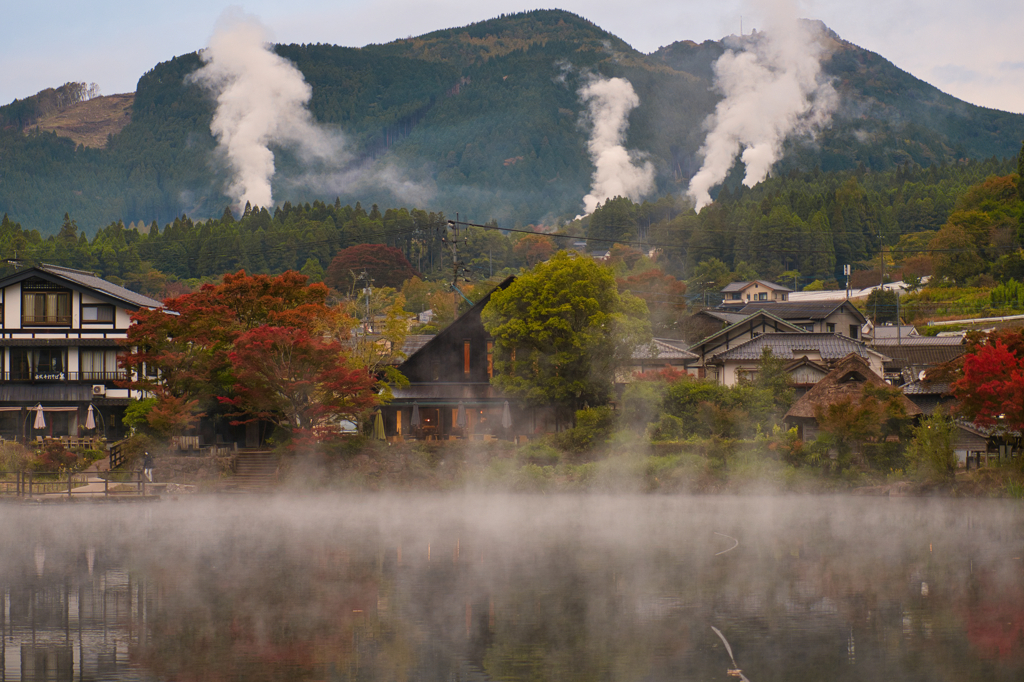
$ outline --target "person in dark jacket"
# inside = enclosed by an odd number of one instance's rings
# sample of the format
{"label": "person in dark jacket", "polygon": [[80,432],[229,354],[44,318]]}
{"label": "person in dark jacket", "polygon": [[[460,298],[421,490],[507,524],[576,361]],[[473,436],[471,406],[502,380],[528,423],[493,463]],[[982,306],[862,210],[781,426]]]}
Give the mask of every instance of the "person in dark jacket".
{"label": "person in dark jacket", "polygon": [[143,473],[151,483],[153,480],[153,458],[149,451],[144,452],[143,465]]}

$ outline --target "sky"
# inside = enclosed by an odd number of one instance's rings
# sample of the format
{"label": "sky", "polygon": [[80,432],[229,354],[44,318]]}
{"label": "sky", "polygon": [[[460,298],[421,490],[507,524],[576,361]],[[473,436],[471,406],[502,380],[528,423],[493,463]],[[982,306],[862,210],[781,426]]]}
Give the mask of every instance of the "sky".
{"label": "sky", "polygon": [[[134,91],[138,78],[159,62],[206,47],[218,17],[232,5],[260,18],[277,43],[327,43],[354,47],[385,42],[544,6],[531,5],[513,0],[290,0],[286,3],[263,0],[228,4],[213,0],[179,0],[157,3],[144,0],[57,0],[47,3],[0,0],[0,12],[5,28],[0,58],[0,105],[73,80],[99,84],[101,95]],[[1004,0],[974,3],[963,0],[718,0],[646,0],[627,4],[617,0],[563,0],[554,6],[581,15],[646,54],[678,40],[717,40],[727,35],[760,27],[769,5],[784,2],[797,5],[799,17],[822,20],[843,39],[882,55],[899,67],[950,94],[974,104],[1024,114],[1024,49],[1019,35],[1024,31],[1024,1]]]}

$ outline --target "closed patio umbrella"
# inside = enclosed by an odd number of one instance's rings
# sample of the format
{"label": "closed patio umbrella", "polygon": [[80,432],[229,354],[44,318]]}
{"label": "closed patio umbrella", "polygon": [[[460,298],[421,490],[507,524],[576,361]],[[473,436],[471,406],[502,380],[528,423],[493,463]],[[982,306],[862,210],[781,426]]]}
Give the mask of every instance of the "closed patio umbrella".
{"label": "closed patio umbrella", "polygon": [[95,429],[96,426],[94,416],[94,409],[92,405],[89,405],[87,413],[87,417],[85,423],[85,429],[90,430]]}
{"label": "closed patio umbrella", "polygon": [[503,428],[507,429],[511,428],[512,424],[512,420],[510,410],[509,402],[505,400],[503,407],[501,422]]}
{"label": "closed patio umbrella", "polygon": [[33,426],[34,429],[40,430],[46,428],[46,423],[43,409],[41,405],[42,404],[38,404],[36,409],[36,414]]}
{"label": "closed patio umbrella", "polygon": [[461,428],[465,428],[467,423],[467,419],[465,407],[463,403],[459,401],[456,416],[456,427]]}
{"label": "closed patio umbrella", "polygon": [[413,427],[419,427],[421,423],[420,413],[418,403],[413,403],[410,424]]}
{"label": "closed patio umbrella", "polygon": [[374,421],[372,437],[377,440],[386,440],[385,430],[381,411],[377,410]]}

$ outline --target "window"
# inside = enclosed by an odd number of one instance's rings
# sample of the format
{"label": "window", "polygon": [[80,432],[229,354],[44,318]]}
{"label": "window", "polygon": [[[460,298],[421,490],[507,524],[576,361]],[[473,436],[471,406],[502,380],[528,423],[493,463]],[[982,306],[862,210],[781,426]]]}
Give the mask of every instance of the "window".
{"label": "window", "polygon": [[836,327],[835,323],[826,323],[826,331],[830,333],[835,333],[836,331]]}
{"label": "window", "polygon": [[114,323],[114,306],[110,305],[102,305],[84,304],[82,307],[82,322],[86,324],[107,323]]}
{"label": "window", "polygon": [[858,339],[858,325],[849,325],[850,334],[849,335],[851,339]]}
{"label": "window", "polygon": [[113,348],[98,348],[92,349],[84,348],[79,351],[79,368],[81,381],[109,381],[124,378],[124,372],[118,365],[118,350]]}
{"label": "window", "polygon": [[11,348],[11,380],[65,380],[67,348]]}
{"label": "window", "polygon": [[768,292],[762,292],[758,294],[758,300],[760,300],[764,301],[768,300],[767,293]]}
{"label": "window", "polygon": [[54,325],[67,326],[71,324],[70,300],[70,292],[53,292],[49,293],[35,292],[23,292],[22,325]]}
{"label": "window", "polygon": [[487,373],[489,378],[493,378],[493,347],[494,345],[492,341],[488,341],[486,346],[487,350]]}
{"label": "window", "polygon": [[464,340],[463,348],[463,352],[464,368],[463,367],[464,374],[468,375],[470,373],[471,363],[470,359],[471,357],[471,344],[469,339]]}

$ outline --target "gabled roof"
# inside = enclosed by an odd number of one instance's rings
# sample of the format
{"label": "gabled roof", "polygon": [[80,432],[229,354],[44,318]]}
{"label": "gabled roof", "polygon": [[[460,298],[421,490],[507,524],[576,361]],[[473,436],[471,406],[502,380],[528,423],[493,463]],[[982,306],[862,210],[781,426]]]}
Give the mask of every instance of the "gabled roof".
{"label": "gabled roof", "polygon": [[871,336],[878,343],[890,341],[896,343],[898,339],[921,338],[914,325],[884,325],[872,326],[870,322],[866,326],[865,334]]}
{"label": "gabled roof", "polygon": [[776,316],[770,312],[758,310],[751,313],[742,314],[739,320],[727,326],[715,333],[690,346],[691,350],[705,345],[749,322],[753,323],[758,319],[771,320],[774,326],[783,328],[787,331],[798,333],[807,333],[805,330]]}
{"label": "gabled roof", "polygon": [[747,304],[738,312],[748,314],[761,310],[769,311],[774,315],[785,320],[798,319],[823,320],[845,306],[858,320],[861,325],[867,320],[860,311],[846,299],[837,301],[833,300],[792,302],[752,301]]}
{"label": "gabled roof", "polygon": [[749,316],[735,312],[728,312],[718,309],[704,309],[694,313],[694,316],[703,315],[727,324],[732,324],[742,320]]}
{"label": "gabled roof", "polygon": [[91,272],[47,264],[43,264],[18,271],[0,280],[0,288],[35,277],[57,283],[77,291],[95,295],[112,303],[134,310],[141,308],[164,308],[163,303],[100,278]]}
{"label": "gabled roof", "polygon": [[461,315],[450,325],[428,340],[422,345],[407,357],[403,363],[411,361],[422,354],[428,353],[430,348],[436,344],[447,343],[446,339],[453,333],[451,329],[459,327],[458,323],[463,320],[474,316],[479,319],[482,311],[489,301],[492,294],[496,291],[506,289],[516,278],[513,274],[501,282],[468,310]]}
{"label": "gabled roof", "polygon": [[[870,384],[877,387],[893,388],[873,371],[865,359],[857,354],[851,353],[840,361],[834,368],[795,403],[786,414],[784,418],[815,418],[815,408],[819,406],[824,407],[835,404],[848,399],[854,402],[859,400],[865,384]],[[899,398],[908,416],[914,417],[922,414],[922,409],[900,392]]]}
{"label": "gabled roof", "polygon": [[760,358],[765,347],[770,348],[774,357],[788,360],[798,358],[812,351],[817,352],[822,360],[828,362],[839,360],[851,354],[864,358],[869,357],[869,350],[865,344],[837,333],[805,332],[797,333],[788,332],[764,334],[713,356],[709,362],[719,363],[731,360],[756,360]]}
{"label": "gabled roof", "polygon": [[654,359],[667,360],[694,360],[698,358],[696,354],[686,350],[684,342],[672,340],[654,338],[651,343],[639,346],[633,351],[632,360],[650,360]]}
{"label": "gabled roof", "polygon": [[753,280],[749,281],[735,282],[726,285],[721,291],[721,293],[728,293],[739,292],[754,284],[760,284],[765,287],[774,291],[790,292],[794,291],[787,287],[774,283],[763,280]]}

